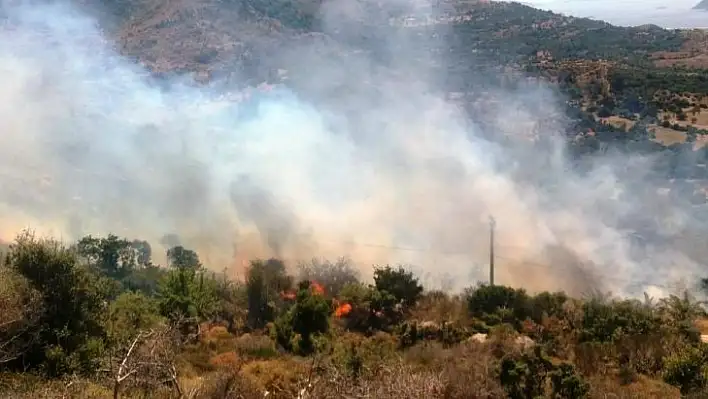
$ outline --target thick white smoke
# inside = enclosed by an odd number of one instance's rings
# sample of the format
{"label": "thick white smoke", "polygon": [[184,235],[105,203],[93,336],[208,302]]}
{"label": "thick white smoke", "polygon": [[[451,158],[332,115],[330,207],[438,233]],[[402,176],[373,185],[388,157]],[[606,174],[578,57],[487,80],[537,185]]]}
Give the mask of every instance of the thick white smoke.
{"label": "thick white smoke", "polygon": [[[197,87],[173,80],[166,89],[154,85],[145,70],[114,51],[93,20],[66,5],[4,5],[6,19],[0,38],[0,234],[6,241],[24,227],[72,240],[87,234],[113,234],[149,240],[157,249],[163,236],[175,233],[183,244],[197,250],[207,265],[216,269],[240,265],[246,258],[277,256],[290,260],[348,255],[367,272],[373,263],[411,263],[434,276],[450,274],[457,289],[486,277],[489,215],[497,218],[497,282],[534,289],[563,289],[576,292],[599,287],[621,293],[638,293],[653,284],[665,287],[675,278],[695,279],[701,269],[686,254],[652,247],[635,257],[621,222],[641,211],[682,216],[683,212],[670,204],[663,208],[637,166],[631,167],[630,185],[618,177],[616,165],[628,166],[628,161],[606,156],[584,175],[569,171],[559,136],[565,120],[558,116],[562,100],[544,86],[493,93],[505,102],[490,107],[495,133],[551,138],[544,148],[522,140],[506,147],[484,139],[479,128],[434,90],[437,76],[428,70],[407,66],[408,57],[419,57],[409,36],[393,37],[387,46],[402,48],[385,72],[377,70],[367,54],[350,55],[346,65],[329,63],[308,43],[278,55],[309,73],[309,88],[319,100],[306,101],[283,85],[268,92],[252,90],[261,102],[237,101],[212,87]],[[333,2],[323,9],[335,21],[348,11]],[[337,90],[342,90],[341,107],[320,106]],[[649,194],[637,194],[638,186]]]}

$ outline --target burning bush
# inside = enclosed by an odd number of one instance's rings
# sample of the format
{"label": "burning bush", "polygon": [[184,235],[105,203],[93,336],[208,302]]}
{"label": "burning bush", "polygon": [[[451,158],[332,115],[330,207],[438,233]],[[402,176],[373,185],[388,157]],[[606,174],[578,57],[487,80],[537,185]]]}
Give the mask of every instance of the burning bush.
{"label": "burning bush", "polygon": [[338,305],[336,309],[335,310],[335,317],[340,318],[345,317],[351,313],[352,309],[352,308],[351,304],[347,303],[343,303],[339,305]]}
{"label": "burning bush", "polygon": [[326,333],[329,329],[329,317],[331,310],[330,303],[317,290],[313,289],[310,281],[304,281],[299,284],[295,304],[284,314],[276,319],[274,326],[274,333],[276,341],[287,350],[302,354],[310,353],[314,350],[313,335]]}
{"label": "burning bush", "polygon": [[327,290],[327,294],[333,297],[338,296],[343,288],[348,284],[358,282],[359,275],[349,259],[345,258],[339,258],[336,262],[332,262],[325,260],[314,259],[308,263],[303,263],[299,264],[299,276],[300,280],[304,280],[317,281],[321,286]]}
{"label": "burning bush", "polygon": [[402,310],[395,297],[386,291],[381,291],[373,287],[358,283],[354,284],[349,284],[342,289],[341,300],[346,306],[337,309],[343,322],[345,328],[349,330],[363,332],[368,334],[377,331],[389,331],[402,320],[403,316]]}

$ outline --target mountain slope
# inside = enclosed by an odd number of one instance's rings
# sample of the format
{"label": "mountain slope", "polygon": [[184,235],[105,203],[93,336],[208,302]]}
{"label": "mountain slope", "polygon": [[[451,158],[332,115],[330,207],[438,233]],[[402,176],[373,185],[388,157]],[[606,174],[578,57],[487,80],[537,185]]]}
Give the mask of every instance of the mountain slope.
{"label": "mountain slope", "polygon": [[[370,1],[343,2],[312,0],[175,0],[124,0],[105,3],[94,0],[83,0],[84,4],[103,11],[112,17],[101,20],[117,23],[112,33],[123,54],[134,58],[155,72],[198,72],[205,74],[226,71],[249,75],[265,73],[261,54],[277,54],[277,49],[290,48],[304,35],[323,34],[353,50],[381,51],[380,43],[389,35],[400,34],[400,24],[407,24],[410,35],[422,35],[430,43],[436,43],[451,48],[438,53],[452,53],[454,66],[483,62],[486,57],[491,65],[525,62],[541,51],[548,51],[556,59],[607,58],[646,61],[654,51],[677,51],[685,40],[680,33],[651,26],[632,28],[616,27],[600,21],[569,17],[515,3],[479,2],[439,2],[433,8],[434,20],[417,18],[425,23],[410,23],[416,20],[416,8],[406,8]],[[428,40],[432,37],[444,37],[443,41]],[[267,67],[277,69],[283,65]]]}

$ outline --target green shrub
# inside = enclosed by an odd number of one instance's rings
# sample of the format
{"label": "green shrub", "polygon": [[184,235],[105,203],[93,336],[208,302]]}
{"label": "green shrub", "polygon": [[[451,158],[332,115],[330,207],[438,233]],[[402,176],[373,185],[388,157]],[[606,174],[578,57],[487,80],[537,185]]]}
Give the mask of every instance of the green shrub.
{"label": "green shrub", "polygon": [[531,307],[530,317],[534,322],[539,323],[546,317],[554,317],[563,318],[565,314],[564,306],[569,299],[565,293],[561,292],[549,293],[551,292],[542,292],[530,298],[530,309]]}
{"label": "green shrub", "polygon": [[552,385],[553,398],[574,399],[580,399],[586,397],[589,391],[589,385],[575,369],[574,365],[567,363],[562,363],[550,373],[550,377]]}
{"label": "green shrub", "polygon": [[246,292],[248,312],[248,317],[247,321],[248,325],[251,329],[257,329],[265,327],[267,323],[274,321],[280,304],[279,295],[283,292],[289,291],[293,285],[293,279],[286,272],[285,265],[281,260],[275,259],[270,259],[266,261],[260,260],[252,261],[246,273]]}
{"label": "green shrub", "polygon": [[400,323],[403,318],[403,309],[397,306],[397,299],[391,294],[386,291],[381,291],[372,286],[368,286],[358,283],[348,284],[342,289],[340,297],[340,302],[350,304],[352,308],[348,315],[342,318],[343,325],[348,330],[361,332],[366,334],[370,334],[376,331],[390,331],[395,326]]}
{"label": "green shrub", "polygon": [[433,323],[419,323],[415,321],[405,322],[399,326],[397,336],[400,348],[407,348],[413,346],[420,341],[434,341],[442,343],[445,348],[459,343],[468,338],[471,334],[464,328],[453,323],[443,323],[439,324]]}
{"label": "green shrub", "polygon": [[661,330],[662,326],[661,319],[652,307],[644,305],[638,301],[631,300],[604,302],[598,299],[590,299],[582,305],[583,317],[580,335],[580,342],[592,341],[607,342],[623,337],[638,336]]}
{"label": "green shrub", "polygon": [[708,380],[707,355],[705,347],[687,347],[682,350],[666,358],[664,363],[663,376],[664,381],[679,388],[682,394],[686,394],[705,387]]}
{"label": "green shrub", "polygon": [[205,271],[187,267],[172,268],[161,282],[158,293],[158,304],[161,314],[174,322],[184,322],[188,320],[192,325],[200,321],[206,320],[213,316],[217,309],[218,299],[216,295],[215,280],[205,275]]}
{"label": "green shrub", "polygon": [[298,354],[308,354],[313,352],[315,348],[313,339],[315,335],[326,333],[329,329],[329,317],[331,310],[331,304],[322,296],[312,292],[309,281],[304,281],[299,284],[295,304],[284,314],[277,318],[274,324],[274,338],[284,348]]}
{"label": "green shrub", "polygon": [[511,324],[517,328],[520,328],[522,322],[532,315],[532,308],[531,299],[523,289],[515,289],[508,287],[496,285],[492,286],[486,285],[482,285],[469,292],[467,300],[468,302],[468,309],[472,317],[480,319],[488,326],[493,326],[505,323]]}
{"label": "green shrub", "polygon": [[423,287],[419,283],[418,279],[410,271],[406,271],[403,267],[399,266],[395,269],[387,265],[388,266],[375,268],[374,275],[374,286],[378,291],[385,292],[393,296],[399,304],[403,305],[406,309],[415,305],[423,292]]}
{"label": "green shrub", "polygon": [[24,354],[17,364],[10,362],[7,366],[25,369],[44,369],[51,377],[69,373],[91,374],[98,368],[98,357],[91,356],[100,352],[103,340],[106,336],[105,325],[105,305],[110,295],[109,289],[111,284],[88,269],[78,265],[75,253],[56,241],[36,239],[32,234],[26,232],[20,235],[12,246],[7,259],[8,266],[26,279],[30,287],[41,296],[41,312],[34,328],[34,338],[24,349]]}
{"label": "green shrub", "polygon": [[125,292],[118,296],[109,306],[109,319],[106,327],[109,333],[109,339],[115,344],[124,344],[133,339],[141,331],[147,330],[157,325],[161,319],[159,312],[157,301],[140,293],[134,292]]}
{"label": "green shrub", "polygon": [[499,377],[500,383],[510,399],[519,399],[536,398],[544,395],[547,375],[553,370],[553,365],[545,356],[541,351],[540,347],[536,347],[532,353],[526,353],[519,356],[512,355],[506,356],[502,359]]}

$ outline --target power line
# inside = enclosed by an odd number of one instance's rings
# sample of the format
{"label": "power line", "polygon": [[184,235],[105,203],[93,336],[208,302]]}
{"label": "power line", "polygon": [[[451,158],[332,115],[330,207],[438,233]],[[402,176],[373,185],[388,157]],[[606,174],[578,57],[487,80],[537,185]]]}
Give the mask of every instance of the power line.
{"label": "power line", "polygon": [[[494,231],[496,227],[496,223],[493,217],[490,217],[490,241],[489,278],[490,284],[494,285],[494,274],[495,260],[500,259],[511,262],[522,264],[526,267],[531,267],[560,270],[561,269],[569,269],[569,267],[536,262],[526,259],[520,259],[497,254],[494,249],[501,249],[522,250],[525,248],[513,246],[498,246],[494,239]],[[476,257],[475,254],[469,251],[451,251],[438,250],[430,248],[423,248],[400,246],[367,242],[359,242],[351,240],[317,240],[321,243],[332,243],[357,247],[364,247],[385,249],[399,251],[423,253],[440,256],[439,255]],[[606,275],[602,275],[600,280],[622,283],[629,283],[636,282],[636,279],[615,277]],[[661,288],[669,289],[676,288],[663,284],[644,282],[639,282],[639,285],[649,285]],[[295,235],[310,236],[306,234],[297,234]]]}
{"label": "power line", "polygon": [[[501,259],[510,262],[522,264],[526,267],[532,267],[550,269],[570,269],[567,267],[541,263],[525,259],[514,258],[498,254],[493,248],[524,249],[520,247],[508,246],[497,246],[493,236],[493,230],[496,225],[490,222],[490,244],[494,245],[490,249],[490,284],[494,284],[494,263],[495,259]],[[444,251],[427,248],[406,247],[393,245],[358,242],[349,240],[345,241],[327,240],[322,242],[344,244],[359,247],[369,247],[394,250],[403,251],[425,253],[433,255],[453,255],[474,256],[476,255],[468,251]],[[637,281],[631,278],[623,278],[604,275],[601,280],[610,282],[625,283],[632,283]],[[654,286],[660,288],[669,289],[676,288],[664,284],[645,282],[639,282],[638,285]]]}
{"label": "power line", "polygon": [[[556,266],[525,260],[516,259],[504,256],[497,255],[497,258],[503,259],[512,262],[521,263],[525,266],[541,268],[546,268],[544,269],[553,268],[557,268]],[[602,280],[615,282],[622,283],[629,283],[637,281],[635,279],[615,277],[605,275],[601,276]],[[660,288],[670,289],[675,288],[664,284],[645,282],[641,283],[640,281],[639,285],[648,285]]]}
{"label": "power line", "polygon": [[490,286],[494,286],[494,231],[496,222],[493,216],[490,216],[490,250],[489,273],[489,282]]}

